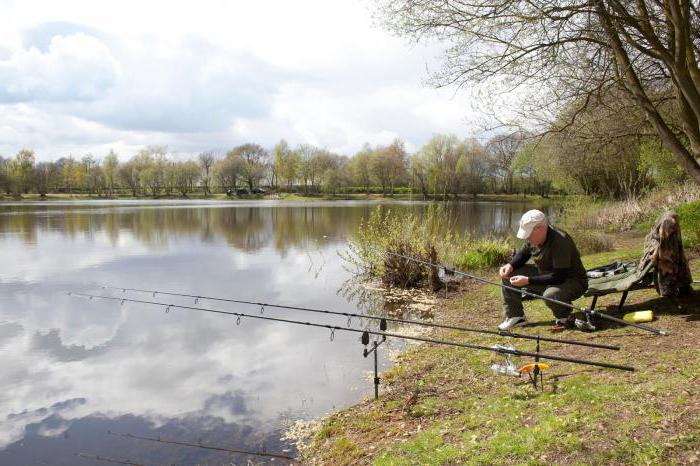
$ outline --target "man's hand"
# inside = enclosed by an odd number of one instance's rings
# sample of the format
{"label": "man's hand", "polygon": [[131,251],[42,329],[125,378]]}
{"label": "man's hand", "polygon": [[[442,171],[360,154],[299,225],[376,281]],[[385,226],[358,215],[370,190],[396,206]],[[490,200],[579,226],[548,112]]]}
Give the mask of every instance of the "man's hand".
{"label": "man's hand", "polygon": [[503,265],[499,270],[499,274],[501,278],[506,279],[510,277],[514,270],[512,265],[510,263]]}
{"label": "man's hand", "polygon": [[529,283],[529,278],[526,276],[521,275],[517,275],[510,278],[510,283],[512,286],[519,287],[527,286]]}

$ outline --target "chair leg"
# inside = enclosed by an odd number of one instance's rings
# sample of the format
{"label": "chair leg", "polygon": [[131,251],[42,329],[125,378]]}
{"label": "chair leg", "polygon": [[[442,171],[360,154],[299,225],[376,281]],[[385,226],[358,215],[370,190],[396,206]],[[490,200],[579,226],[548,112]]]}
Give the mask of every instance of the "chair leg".
{"label": "chair leg", "polygon": [[618,312],[622,311],[622,309],[623,307],[628,294],[628,291],[624,291],[619,304],[618,307]]}
{"label": "chair leg", "polygon": [[668,296],[669,300],[672,302],[675,307],[679,312],[683,312],[683,307],[681,303],[676,298],[672,296]]}
{"label": "chair leg", "polygon": [[591,303],[590,310],[594,310],[595,309],[598,297],[597,294],[595,297],[594,295]]}

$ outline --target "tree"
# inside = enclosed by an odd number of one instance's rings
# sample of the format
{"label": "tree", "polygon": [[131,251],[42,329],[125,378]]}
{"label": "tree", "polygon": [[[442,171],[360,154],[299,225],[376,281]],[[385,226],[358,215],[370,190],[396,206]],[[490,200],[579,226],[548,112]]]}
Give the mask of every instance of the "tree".
{"label": "tree", "polygon": [[572,179],[569,173],[564,172],[558,164],[552,162],[552,155],[549,149],[553,149],[545,141],[539,144],[531,143],[526,144],[518,154],[513,162],[513,166],[522,183],[522,192],[538,193],[543,196],[548,195],[555,183],[559,183],[559,188],[563,188],[568,191],[571,191]]}
{"label": "tree", "polygon": [[570,117],[572,112],[576,111],[575,107],[567,109],[560,114],[553,124],[559,130],[548,133],[542,141],[542,150],[547,151],[547,159],[549,164],[558,166],[567,178],[572,178],[583,192],[590,195],[599,195],[610,198],[626,198],[635,196],[651,185],[650,170],[641,163],[640,157],[641,143],[659,141],[638,109],[618,97],[619,92],[605,95],[599,103],[591,104],[572,121]]}
{"label": "tree", "polygon": [[323,181],[323,188],[325,192],[334,195],[343,187],[347,185],[348,181],[348,172],[346,169],[349,161],[348,157],[328,153],[320,155],[320,158],[323,162],[323,171],[321,176]]}
{"label": "tree", "polygon": [[10,194],[12,190],[12,180],[10,172],[11,159],[6,159],[0,156],[0,189],[6,193],[6,194]]}
{"label": "tree", "polygon": [[154,197],[158,195],[164,186],[165,169],[167,164],[167,146],[148,146],[137,153],[130,161],[130,167],[124,173],[126,184],[129,185],[135,194],[140,187],[145,195],[148,189]]}
{"label": "tree", "polygon": [[199,154],[198,158],[202,173],[201,178],[204,190],[204,195],[207,196],[210,194],[210,180],[211,170],[213,167],[216,160],[212,152],[205,152]]}
{"label": "tree", "polygon": [[299,154],[296,152],[291,150],[286,140],[282,139],[273,149],[273,159],[272,166],[277,177],[282,180],[286,181],[287,187],[287,192],[291,191],[292,186],[298,175],[299,163]]}
{"label": "tree", "polygon": [[384,149],[388,162],[389,174],[390,192],[393,197],[395,185],[400,183],[405,179],[407,172],[407,155],[403,141],[396,139],[393,143]]}
{"label": "tree", "polygon": [[60,182],[60,174],[58,170],[58,166],[52,162],[40,162],[35,165],[32,184],[33,184],[37,192],[41,197],[45,197],[51,190],[55,189]]}
{"label": "tree", "polygon": [[89,195],[92,195],[97,189],[98,179],[100,175],[93,169],[97,166],[97,162],[91,154],[87,154],[81,159],[80,168],[83,172],[81,178],[85,184],[84,186],[87,190]]}
{"label": "tree", "polygon": [[260,146],[256,144],[248,143],[237,147],[232,150],[233,153],[241,157],[242,161],[241,170],[241,175],[247,183],[250,190],[252,191],[255,185],[264,176],[265,170],[265,161],[267,154],[265,150]]}
{"label": "tree", "polygon": [[318,167],[316,161],[316,159],[319,149],[311,144],[302,144],[296,149],[300,156],[299,173],[304,185],[304,193],[309,194],[309,185],[313,190],[316,184],[316,180],[318,176]]}
{"label": "tree", "polygon": [[183,197],[187,197],[187,193],[192,192],[196,183],[198,182],[201,173],[200,169],[200,165],[193,161],[187,161],[185,162],[180,162],[176,164],[176,168],[175,185]]}
{"label": "tree", "polygon": [[697,4],[689,0],[641,0],[634,2],[619,0],[564,1],[538,0],[531,1],[509,0],[500,1],[446,2],[442,0],[380,0],[378,7],[384,24],[395,32],[419,40],[432,36],[448,42],[442,69],[432,75],[435,85],[488,86],[501,81],[511,88],[531,89],[540,98],[530,99],[529,117],[533,118],[535,109],[541,109],[547,114],[553,114],[566,105],[578,101],[581,111],[611,89],[619,89],[639,108],[678,163],[695,181],[700,182],[700,70],[697,65],[700,52],[700,12]]}
{"label": "tree", "polygon": [[350,168],[353,180],[354,183],[358,186],[364,187],[365,193],[369,195],[369,189],[371,182],[371,173],[370,166],[372,154],[373,152],[369,144],[366,143],[363,147],[361,151],[356,154],[350,161]]}
{"label": "tree", "polygon": [[370,171],[371,174],[381,187],[382,191],[382,194],[386,194],[388,189],[391,185],[393,170],[393,161],[389,152],[383,148],[379,148],[372,152],[369,165]]}
{"label": "tree", "polygon": [[227,153],[224,159],[216,162],[214,171],[217,179],[220,184],[224,189],[229,190],[235,193],[237,186],[237,179],[241,176],[244,162],[241,155],[232,150]]}
{"label": "tree", "polygon": [[521,132],[512,132],[512,133],[496,135],[489,140],[486,144],[486,154],[491,164],[493,171],[497,173],[502,180],[502,184],[503,188],[507,194],[513,194],[513,181],[514,173],[513,162],[524,144],[524,134]]}
{"label": "tree", "polygon": [[117,154],[111,149],[103,161],[103,168],[106,185],[110,195],[113,195],[118,169],[119,162]]}
{"label": "tree", "polygon": [[74,176],[75,170],[75,161],[72,156],[62,159],[61,168],[62,166],[61,174],[63,182],[63,187],[67,190],[69,194],[72,194],[72,191],[75,186]]}
{"label": "tree", "polygon": [[409,162],[411,175],[414,181],[418,186],[424,199],[428,197],[429,189],[428,183],[429,177],[429,163],[426,159],[425,153],[421,152],[415,154],[411,157]]}
{"label": "tree", "polygon": [[140,185],[139,178],[139,169],[135,158],[133,158],[125,163],[119,165],[118,172],[118,176],[123,186],[128,187],[131,191],[133,197],[137,197]]}
{"label": "tree", "polygon": [[433,194],[442,193],[444,200],[449,192],[453,194],[457,192],[457,167],[458,157],[457,148],[459,141],[457,137],[453,135],[443,135],[437,134],[432,137],[428,143],[421,148],[420,155],[425,164],[425,169],[427,169],[428,185]]}
{"label": "tree", "polygon": [[165,193],[169,197],[176,188],[177,174],[177,163],[171,160],[164,160],[163,177],[163,185]]}
{"label": "tree", "polygon": [[30,191],[35,160],[35,156],[33,150],[23,149],[17,153],[15,158],[10,165],[10,173],[15,182],[17,188],[17,192],[26,194]]}
{"label": "tree", "polygon": [[456,167],[457,183],[456,191],[470,194],[475,197],[482,191],[485,175],[487,171],[487,161],[486,161],[483,147],[475,140],[466,140],[459,144],[455,151],[458,155]]}

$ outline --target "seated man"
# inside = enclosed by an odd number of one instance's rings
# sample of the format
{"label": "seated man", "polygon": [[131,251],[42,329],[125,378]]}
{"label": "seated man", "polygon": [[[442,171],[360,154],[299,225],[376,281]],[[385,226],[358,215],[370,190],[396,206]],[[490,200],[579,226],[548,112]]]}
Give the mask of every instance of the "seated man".
{"label": "seated man", "polygon": [[[545,214],[538,210],[530,210],[521,217],[517,238],[527,240],[511,261],[500,268],[499,272],[504,284],[514,287],[527,287],[528,291],[549,298],[569,303],[582,296],[587,289],[587,276],[578,251],[573,241],[567,233],[549,226]],[[522,293],[502,287],[502,294],[505,319],[497,328],[504,331],[526,324],[522,302]],[[556,320],[555,325],[569,327],[573,326],[573,322],[568,318],[572,310],[568,307],[545,300],[546,305],[552,310]],[[526,264],[531,257],[536,265]]]}

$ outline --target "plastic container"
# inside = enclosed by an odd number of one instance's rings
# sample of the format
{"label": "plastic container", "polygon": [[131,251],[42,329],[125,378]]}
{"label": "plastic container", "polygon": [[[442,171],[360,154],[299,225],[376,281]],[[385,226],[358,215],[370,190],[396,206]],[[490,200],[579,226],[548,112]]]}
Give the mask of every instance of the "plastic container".
{"label": "plastic container", "polygon": [[636,323],[651,322],[653,319],[653,313],[650,309],[646,311],[640,311],[628,313],[624,315],[623,320],[630,322]]}

